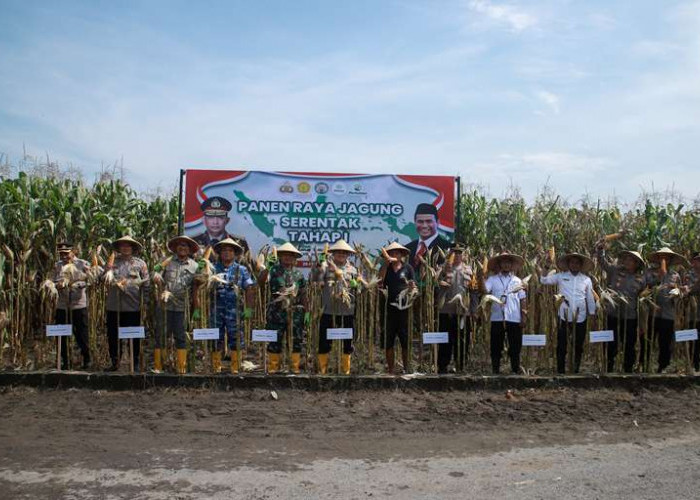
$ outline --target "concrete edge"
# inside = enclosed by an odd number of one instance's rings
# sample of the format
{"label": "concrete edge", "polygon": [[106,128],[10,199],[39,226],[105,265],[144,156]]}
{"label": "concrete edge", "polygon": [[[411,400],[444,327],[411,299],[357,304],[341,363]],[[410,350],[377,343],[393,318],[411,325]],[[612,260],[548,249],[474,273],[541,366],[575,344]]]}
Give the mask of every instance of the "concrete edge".
{"label": "concrete edge", "polygon": [[535,376],[531,377],[517,376],[493,376],[431,375],[406,378],[381,375],[346,376],[238,375],[197,375],[97,373],[48,371],[50,372],[0,372],[0,387],[30,387],[42,389],[69,389],[74,388],[96,390],[125,391],[176,388],[205,389],[221,391],[261,389],[278,390],[328,391],[376,390],[461,391],[545,389],[561,388],[598,389],[603,388],[633,390],[662,388],[680,390],[700,385],[700,377],[671,375],[607,375]]}

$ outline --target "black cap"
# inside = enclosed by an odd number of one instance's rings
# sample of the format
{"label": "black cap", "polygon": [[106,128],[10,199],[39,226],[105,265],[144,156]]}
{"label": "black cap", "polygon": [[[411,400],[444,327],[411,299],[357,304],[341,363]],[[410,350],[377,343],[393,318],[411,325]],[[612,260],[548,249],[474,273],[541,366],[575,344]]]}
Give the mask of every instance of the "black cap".
{"label": "black cap", "polygon": [[229,201],[222,197],[218,196],[214,196],[206,199],[201,205],[201,209],[205,215],[218,216],[225,216],[232,209],[232,205]]}
{"label": "black cap", "polygon": [[73,245],[71,243],[67,242],[61,242],[57,244],[57,250],[59,253],[72,251],[71,250],[73,249]]}
{"label": "black cap", "polygon": [[419,215],[434,215],[437,220],[438,214],[437,208],[433,205],[428,203],[421,203],[417,205],[414,215],[414,218]]}
{"label": "black cap", "polygon": [[700,259],[700,252],[693,252],[691,257],[691,261],[692,260]]}
{"label": "black cap", "polygon": [[450,246],[450,250],[456,252],[461,252],[466,250],[466,246],[464,244],[457,242],[453,242]]}

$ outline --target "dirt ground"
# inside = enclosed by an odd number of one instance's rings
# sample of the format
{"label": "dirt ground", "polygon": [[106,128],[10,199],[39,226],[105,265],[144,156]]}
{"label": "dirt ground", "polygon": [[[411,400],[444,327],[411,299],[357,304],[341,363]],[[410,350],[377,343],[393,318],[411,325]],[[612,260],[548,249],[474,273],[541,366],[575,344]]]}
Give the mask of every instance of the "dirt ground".
{"label": "dirt ground", "polygon": [[157,389],[151,392],[48,391],[20,388],[0,392],[0,490],[3,498],[424,498],[603,498],[652,497],[698,498],[700,489],[700,399],[694,389],[629,392],[625,390],[529,390],[521,392],[451,392],[387,391],[317,392],[253,390],[223,392]]}

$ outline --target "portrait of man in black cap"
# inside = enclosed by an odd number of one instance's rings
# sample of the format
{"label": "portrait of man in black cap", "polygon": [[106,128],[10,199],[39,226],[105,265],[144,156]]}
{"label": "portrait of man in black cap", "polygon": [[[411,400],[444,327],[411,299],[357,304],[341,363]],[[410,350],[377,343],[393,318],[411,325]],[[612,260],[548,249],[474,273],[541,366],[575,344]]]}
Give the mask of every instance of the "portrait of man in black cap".
{"label": "portrait of man in black cap", "polygon": [[442,248],[446,253],[450,246],[450,242],[438,234],[438,214],[437,209],[434,205],[427,203],[422,203],[417,205],[414,216],[414,221],[418,235],[418,239],[412,241],[405,246],[410,251],[409,262],[417,273],[421,266],[420,257],[424,257],[428,250],[432,250],[438,247]]}
{"label": "portrait of man in black cap", "polygon": [[192,238],[202,247],[212,246],[227,238],[233,239],[243,247],[245,253],[248,249],[248,245],[244,236],[230,234],[226,231],[226,227],[230,220],[229,216],[229,212],[232,208],[232,204],[225,198],[218,196],[213,196],[205,200],[200,207],[204,215],[203,219],[205,228],[203,233]]}

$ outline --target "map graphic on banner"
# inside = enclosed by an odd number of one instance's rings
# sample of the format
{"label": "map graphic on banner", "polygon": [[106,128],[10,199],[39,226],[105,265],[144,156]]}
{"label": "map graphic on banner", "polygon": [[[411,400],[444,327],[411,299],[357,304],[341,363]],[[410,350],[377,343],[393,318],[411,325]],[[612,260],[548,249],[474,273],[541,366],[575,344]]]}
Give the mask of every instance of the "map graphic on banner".
{"label": "map graphic on banner", "polygon": [[338,174],[209,170],[187,170],[185,189],[185,234],[196,238],[206,232],[202,204],[209,198],[220,197],[231,203],[226,226],[226,233],[245,236],[252,252],[256,252],[266,244],[280,245],[288,240],[304,252],[342,238],[353,244],[360,243],[373,253],[388,242],[396,240],[404,244],[417,238],[414,217],[415,207],[421,203],[429,203],[437,207],[439,232],[449,240],[453,239],[455,224],[455,177],[441,176]]}

